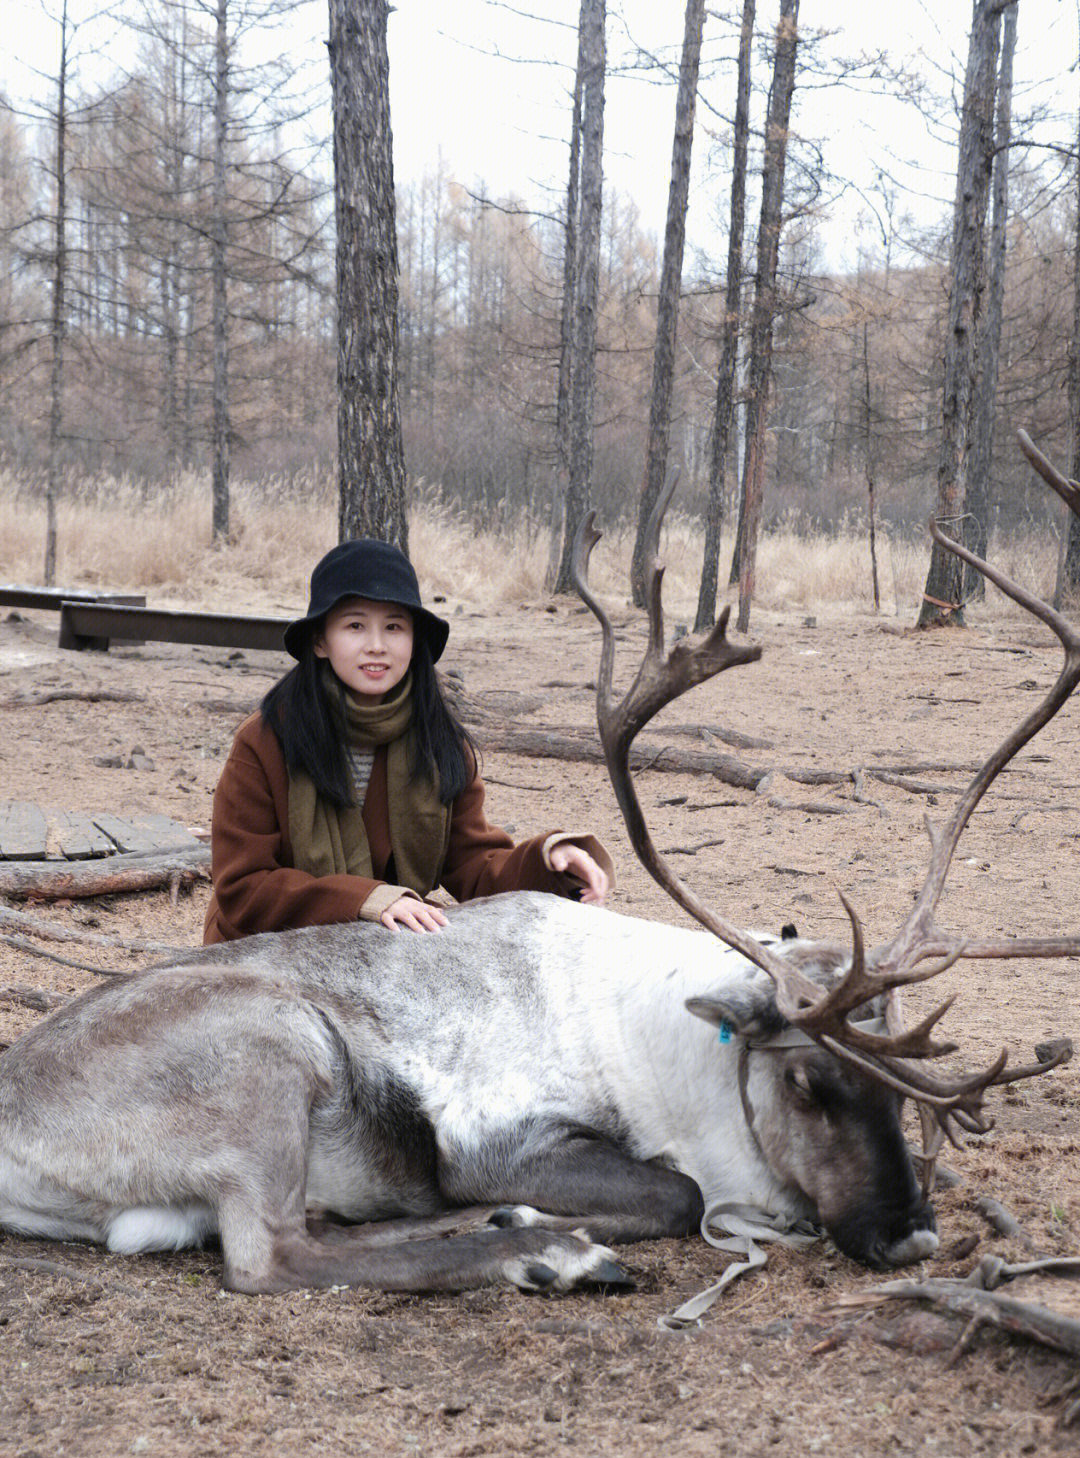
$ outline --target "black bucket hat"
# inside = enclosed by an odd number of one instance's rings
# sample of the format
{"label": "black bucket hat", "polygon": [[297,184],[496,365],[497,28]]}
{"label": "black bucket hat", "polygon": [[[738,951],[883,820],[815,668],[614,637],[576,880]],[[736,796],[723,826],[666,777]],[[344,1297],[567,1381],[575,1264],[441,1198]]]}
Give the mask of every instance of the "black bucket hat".
{"label": "black bucket hat", "polygon": [[337,603],[347,598],[358,597],[405,606],[414,615],[415,630],[426,638],[434,662],[441,656],[449,634],[449,625],[422,606],[416,573],[406,556],[394,545],[374,539],[360,539],[343,542],[326,554],[315,567],[311,577],[309,607],[306,615],[289,624],[284,631],[284,648],[298,660],[315,627]]}

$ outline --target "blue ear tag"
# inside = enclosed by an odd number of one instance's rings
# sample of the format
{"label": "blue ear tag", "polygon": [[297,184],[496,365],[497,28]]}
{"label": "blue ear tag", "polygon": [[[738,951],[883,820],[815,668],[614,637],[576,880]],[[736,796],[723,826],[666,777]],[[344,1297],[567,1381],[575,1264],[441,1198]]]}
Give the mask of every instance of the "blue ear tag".
{"label": "blue ear tag", "polygon": [[721,1044],[727,1044],[731,1042],[735,1031],[732,1024],[725,1018],[719,1023],[718,1036],[718,1042]]}

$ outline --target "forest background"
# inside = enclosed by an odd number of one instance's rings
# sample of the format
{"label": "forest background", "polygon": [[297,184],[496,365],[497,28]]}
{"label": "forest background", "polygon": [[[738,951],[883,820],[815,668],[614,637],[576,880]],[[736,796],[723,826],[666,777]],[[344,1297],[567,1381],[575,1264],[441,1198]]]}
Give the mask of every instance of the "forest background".
{"label": "forest background", "polygon": [[[173,546],[181,523],[209,542],[215,333],[213,244],[224,190],[233,541],[272,508],[315,507],[331,531],[336,451],[333,183],[327,119],[329,76],[291,36],[320,36],[323,9],[279,0],[126,0],[107,15],[77,4],[38,15],[39,56],[66,39],[63,114],[57,70],[0,103],[0,492],[17,510],[3,549],[10,575],[32,576],[47,472],[58,468],[64,504],[169,519]],[[941,176],[912,180],[910,126],[948,146],[958,124],[963,57],[844,50],[843,6],[801,20],[780,252],[763,532],[804,544],[813,571],[810,538],[862,541],[871,481],[896,562],[920,541],[937,489],[952,222]],[[555,186],[488,189],[480,157],[464,179],[437,153],[429,172],[398,184],[399,385],[412,510],[535,545],[545,540],[559,499],[555,426],[565,214]],[[1051,574],[1060,519],[1011,442],[1017,424],[1066,461],[1070,460],[1067,378],[1073,329],[1076,116],[1021,84],[1013,117],[1004,302],[987,530],[1016,542],[1028,532],[1051,544],[1031,570]],[[694,195],[700,218],[683,268],[668,461],[681,470],[680,505],[689,524],[703,511],[713,433],[738,13],[710,12],[701,73]],[[602,223],[592,500],[609,527],[630,522],[640,496],[656,336],[661,249],[633,194],[607,184]],[[824,133],[820,96],[830,95],[886,97],[908,118],[883,140],[880,167],[850,166],[850,136]],[[609,7],[609,67],[673,98],[683,17],[671,6],[669,39],[651,50],[638,44],[627,7]],[[61,113],[66,122],[63,418],[50,419],[59,192],[56,142]],[[760,6],[755,41],[748,218],[754,218],[776,7]],[[80,561],[73,523],[60,543],[69,570],[116,587],[163,570],[99,552]],[[515,57],[524,71],[541,66],[569,124],[572,69],[544,55]],[[214,127],[222,105],[216,28],[224,15],[228,49],[223,166],[215,176]],[[742,444],[737,410],[726,480],[725,522],[734,516]],[[1038,53],[1064,76],[1076,61],[1059,43]],[[574,36],[577,8],[568,4],[551,18]],[[868,572],[846,586],[857,597],[870,589]],[[609,150],[624,155],[628,139],[609,132]],[[752,274],[751,226],[743,255]]]}

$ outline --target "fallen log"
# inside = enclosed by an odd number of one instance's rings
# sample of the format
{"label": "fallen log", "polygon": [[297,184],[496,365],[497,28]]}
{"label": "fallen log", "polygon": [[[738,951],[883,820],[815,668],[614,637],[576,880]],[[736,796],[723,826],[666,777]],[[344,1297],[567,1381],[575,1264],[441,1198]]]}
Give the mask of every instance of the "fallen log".
{"label": "fallen log", "polygon": [[[734,787],[753,791],[767,770],[747,766],[732,756],[704,751],[677,749],[669,745],[650,745],[634,745],[630,753],[631,767],[637,770],[658,770],[681,773],[709,774]],[[575,736],[542,729],[484,727],[477,735],[482,748],[514,754],[529,758],[549,758],[600,764],[604,763],[603,751],[594,734]],[[838,776],[837,780],[850,780],[850,775]]]}
{"label": "fallen log", "polygon": [[[637,772],[652,770],[675,773],[706,774],[738,789],[756,792],[767,777],[775,774],[799,784],[810,786],[855,785],[858,774],[917,793],[958,793],[957,787],[905,780],[894,770],[862,765],[858,771],[779,766],[765,767],[748,765],[730,754],[690,749],[639,741],[630,749],[630,767]],[[573,762],[603,764],[603,751],[591,730],[570,734],[539,728],[528,728],[517,725],[476,724],[476,736],[482,748],[533,758],[550,758]],[[844,807],[794,804],[777,808],[805,809],[813,813],[844,814]]]}
{"label": "fallen log", "polygon": [[42,861],[0,862],[0,894],[19,900],[39,900],[76,899],[187,884],[210,877],[210,847],[200,845],[150,853],[128,853],[90,861]]}

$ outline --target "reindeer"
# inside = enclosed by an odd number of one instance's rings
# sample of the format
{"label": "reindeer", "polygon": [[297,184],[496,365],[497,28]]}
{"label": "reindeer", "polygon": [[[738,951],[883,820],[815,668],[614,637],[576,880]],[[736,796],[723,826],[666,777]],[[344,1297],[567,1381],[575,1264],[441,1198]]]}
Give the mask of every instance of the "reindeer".
{"label": "reindeer", "polygon": [[[853,945],[752,937],[701,906],[654,850],[627,767],[632,738],[656,711],[695,684],[760,656],[760,648],[727,640],[726,613],[703,641],[680,641],[665,656],[657,549],[664,499],[650,525],[649,643],[641,669],[622,703],[612,695],[613,629],[585,582],[596,530],[587,522],[576,549],[575,582],[603,630],[597,713],[610,772],[634,847],[656,879],[708,929],[704,932],[638,920],[527,892],[456,907],[440,934],[409,935],[359,923],[264,935],[192,953],[91,991],[52,1015],[0,1054],[0,1225],[20,1235],[96,1241],[128,1254],[221,1240],[225,1286],[245,1293],[348,1284],[415,1292],[508,1282],[528,1291],[628,1281],[608,1244],[691,1233],[720,1208],[750,1206],[780,1220],[816,1219],[851,1257],[879,1269],[921,1260],[938,1246],[932,1211],[900,1129],[901,1099],[919,1101],[930,1162],[946,1133],[988,1127],[982,1104],[988,1087],[1053,1066],[1006,1070],[1005,1055],[973,1077],[933,1077],[926,1064],[953,1048],[931,1036],[947,1004],[913,1027],[903,1025],[896,990],[967,958],[1080,955],[1080,938],[968,940],[941,931],[933,920],[951,857],[973,809],[1001,769],[1068,698],[1080,677],[1080,637],[1052,610],[932,527],[935,537],[1053,629],[1065,647],[1065,667],[1041,706],[985,761],[945,827],[931,829],[930,867],[916,905],[890,943],[867,952],[859,919],[848,906]],[[1042,474],[1076,511],[1080,492],[1035,454]]]}

